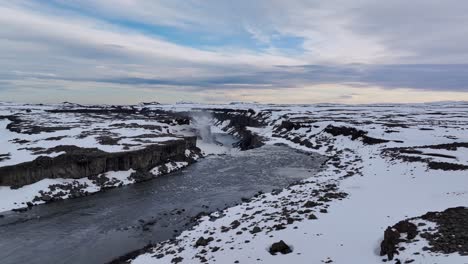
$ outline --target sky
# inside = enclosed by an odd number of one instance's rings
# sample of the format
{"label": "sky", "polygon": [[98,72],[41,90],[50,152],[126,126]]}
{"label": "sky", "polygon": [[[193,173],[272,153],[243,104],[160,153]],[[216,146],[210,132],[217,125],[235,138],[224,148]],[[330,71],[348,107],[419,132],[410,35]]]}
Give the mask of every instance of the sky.
{"label": "sky", "polygon": [[43,103],[71,102],[95,104],[130,104],[153,101],[164,103],[184,102],[221,103],[240,101],[270,103],[394,103],[468,100],[468,2],[460,0],[390,0],[386,1],[364,0],[254,0],[165,0],[13,0],[0,2],[0,101]]}

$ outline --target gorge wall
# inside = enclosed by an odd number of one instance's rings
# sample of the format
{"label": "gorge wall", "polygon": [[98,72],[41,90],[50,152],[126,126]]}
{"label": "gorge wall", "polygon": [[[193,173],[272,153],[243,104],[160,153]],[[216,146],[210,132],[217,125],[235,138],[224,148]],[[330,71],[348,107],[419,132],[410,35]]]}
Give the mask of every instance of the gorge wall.
{"label": "gorge wall", "polygon": [[264,145],[263,140],[261,137],[251,132],[247,127],[260,127],[264,126],[264,122],[261,115],[257,114],[254,110],[249,109],[249,110],[220,109],[219,109],[213,109],[212,112],[213,117],[220,123],[227,121],[229,121],[227,128],[230,132],[237,135],[241,140],[234,145],[242,150],[246,150],[256,148]]}
{"label": "gorge wall", "polygon": [[109,171],[116,171],[133,169],[136,170],[149,170],[154,167],[165,163],[168,161],[191,161],[190,157],[186,157],[186,150],[188,149],[197,151],[196,142],[196,137],[187,137],[177,140],[169,141],[155,145],[151,145],[143,149],[131,151],[111,153],[105,152],[95,148],[72,148],[64,154],[54,157],[41,156],[32,161],[10,166],[0,167],[0,186],[6,186],[19,187],[39,181],[46,178],[65,178],[78,179],[100,174]]}

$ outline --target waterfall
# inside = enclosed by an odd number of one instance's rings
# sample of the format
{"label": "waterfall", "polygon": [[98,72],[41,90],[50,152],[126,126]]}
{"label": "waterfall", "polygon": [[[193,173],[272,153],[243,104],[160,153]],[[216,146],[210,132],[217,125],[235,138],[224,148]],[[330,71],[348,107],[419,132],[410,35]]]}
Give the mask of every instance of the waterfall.
{"label": "waterfall", "polygon": [[197,135],[203,142],[210,143],[216,143],[216,140],[211,130],[212,122],[213,118],[211,113],[207,112],[197,112],[199,113],[194,113],[190,116],[194,122],[193,123],[194,128],[197,130]]}

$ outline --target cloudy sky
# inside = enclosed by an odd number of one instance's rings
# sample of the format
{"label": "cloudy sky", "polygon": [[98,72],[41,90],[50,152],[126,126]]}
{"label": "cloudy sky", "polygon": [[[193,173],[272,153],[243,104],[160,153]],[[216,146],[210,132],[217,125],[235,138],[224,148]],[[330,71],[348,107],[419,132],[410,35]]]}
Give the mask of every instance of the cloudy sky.
{"label": "cloudy sky", "polygon": [[451,100],[468,100],[468,2],[460,0],[390,0],[386,1],[364,0],[254,0],[67,0],[14,0],[0,2],[0,101],[107,103],[125,104],[146,101],[172,102],[181,101],[207,102],[256,101],[268,103],[310,103],[325,102],[344,103],[417,102]]}

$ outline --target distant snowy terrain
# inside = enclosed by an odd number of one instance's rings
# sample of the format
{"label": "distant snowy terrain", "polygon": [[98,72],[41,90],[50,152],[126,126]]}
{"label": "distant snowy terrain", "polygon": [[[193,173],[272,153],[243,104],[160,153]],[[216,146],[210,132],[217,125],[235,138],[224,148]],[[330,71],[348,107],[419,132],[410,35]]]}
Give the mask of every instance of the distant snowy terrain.
{"label": "distant snowy terrain", "polygon": [[[466,236],[450,242],[431,241],[425,233],[438,232],[438,226],[433,222],[419,225],[416,237],[406,239],[405,230],[396,231],[399,226],[388,229],[398,235],[387,245],[382,242],[386,228],[406,219],[420,216],[430,211],[442,211],[452,207],[467,206],[468,196],[467,178],[468,120],[468,103],[434,103],[430,104],[372,105],[320,105],[308,106],[237,104],[227,105],[158,105],[159,108],[180,111],[204,108],[214,112],[228,108],[235,110],[252,110],[242,114],[261,121],[265,125],[248,128],[254,133],[264,138],[267,144],[285,144],[301,150],[318,152],[329,157],[326,168],[316,176],[278,192],[259,195],[248,202],[202,218],[193,229],[182,233],[175,240],[157,244],[151,251],[136,258],[132,263],[315,263],[378,263],[392,258],[393,263],[468,263],[468,258],[464,255],[468,242]],[[228,123],[217,122],[220,126],[229,129]],[[448,255],[444,247],[454,248]],[[382,248],[391,249],[391,255]],[[420,220],[409,220],[416,223]]]}

